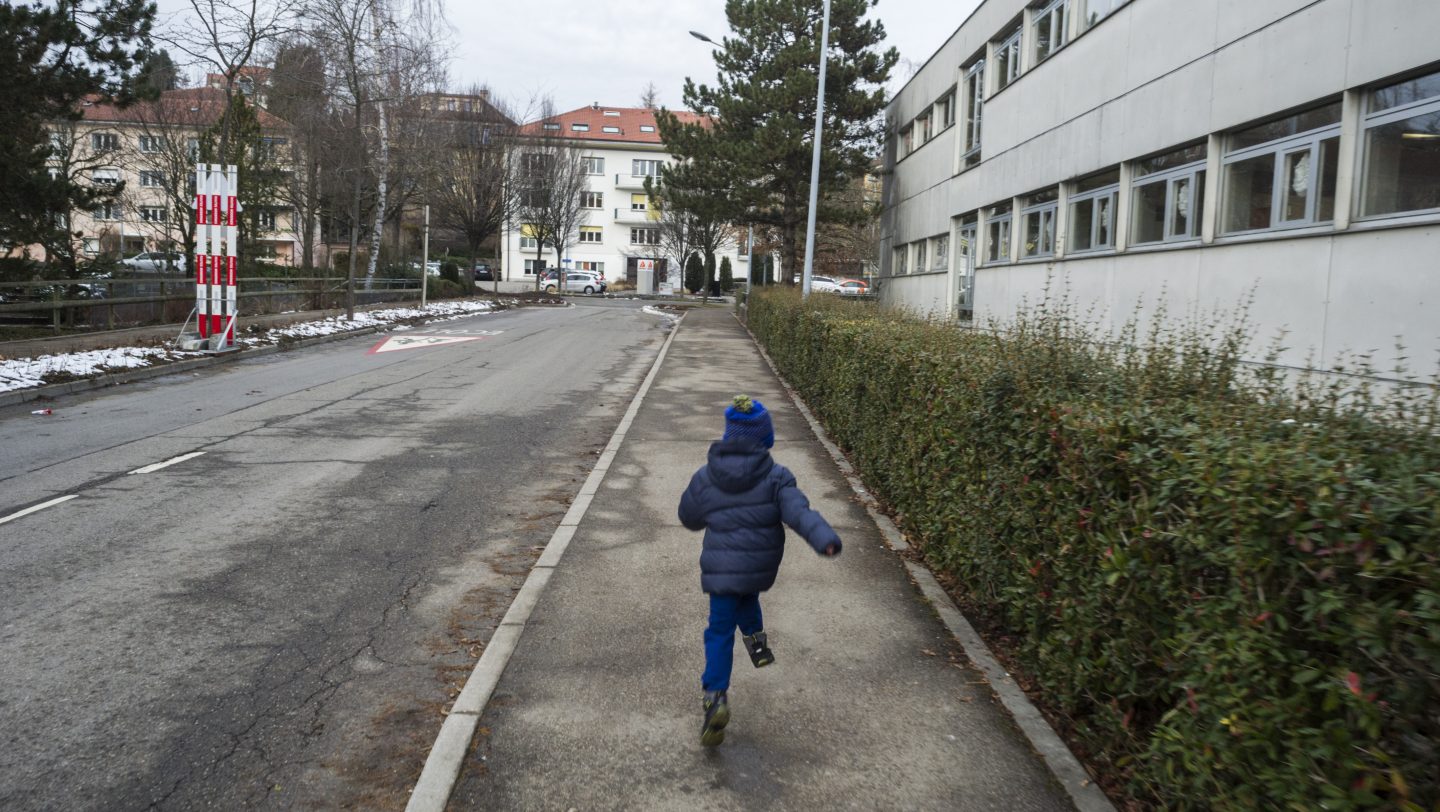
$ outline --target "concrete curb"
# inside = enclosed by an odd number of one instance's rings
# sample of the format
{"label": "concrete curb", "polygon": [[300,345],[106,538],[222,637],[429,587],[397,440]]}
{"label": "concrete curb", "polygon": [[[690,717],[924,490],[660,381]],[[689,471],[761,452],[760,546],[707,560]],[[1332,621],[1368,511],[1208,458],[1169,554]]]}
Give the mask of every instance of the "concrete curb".
{"label": "concrete curb", "polygon": [[[391,329],[394,325],[366,327],[293,341],[283,345],[277,344],[231,352],[221,355],[190,359],[107,374],[94,377],[9,392],[0,394],[0,408],[20,403],[50,398],[208,367],[244,358],[253,358],[384,331]],[[499,312],[500,308],[484,311],[476,311],[476,315]],[[428,320],[420,324],[429,324]]]}
{"label": "concrete curb", "polygon": [[481,716],[519,642],[531,614],[604,479],[666,357],[682,320],[677,318],[661,349],[602,454],[511,604],[447,715],[407,804],[406,812],[443,812],[458,779]]}
{"label": "concrete curb", "polygon": [[[999,662],[980,636],[927,568],[907,558],[902,560],[915,583],[975,667],[980,670],[1018,727],[1080,812],[1117,812],[1115,808],[1060,737]],[[893,551],[909,551],[910,546],[892,520],[879,511],[879,503],[860,480],[854,468],[781,373],[760,343],[737,316],[737,321],[751,338],[759,353],[782,384],[791,400],[836,464]]]}

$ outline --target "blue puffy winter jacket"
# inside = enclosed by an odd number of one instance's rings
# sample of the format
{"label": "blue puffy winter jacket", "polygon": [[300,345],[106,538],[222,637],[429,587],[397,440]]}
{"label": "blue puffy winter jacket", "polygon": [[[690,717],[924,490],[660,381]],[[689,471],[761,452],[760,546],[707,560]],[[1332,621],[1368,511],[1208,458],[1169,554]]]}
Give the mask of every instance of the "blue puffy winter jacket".
{"label": "blue puffy winter jacket", "polygon": [[748,437],[716,442],[710,447],[707,465],[697,470],[681,499],[678,512],[681,523],[690,530],[705,530],[700,561],[702,590],[708,594],[739,595],[763,592],[773,586],[784,551],[783,522],[801,535],[818,553],[833,545],[838,553],[842,542],[820,513],[812,510],[789,470],[773,461],[767,448]]}

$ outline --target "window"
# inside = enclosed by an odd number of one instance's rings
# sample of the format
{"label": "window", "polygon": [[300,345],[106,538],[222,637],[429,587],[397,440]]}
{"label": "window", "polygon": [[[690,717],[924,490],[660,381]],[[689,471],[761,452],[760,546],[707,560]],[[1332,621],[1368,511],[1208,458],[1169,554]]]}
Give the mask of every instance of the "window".
{"label": "window", "polygon": [[1334,219],[1336,177],[1338,166],[1340,104],[1336,102],[1230,134],[1224,165],[1222,233],[1231,234],[1329,222]]}
{"label": "window", "polygon": [[283,138],[262,137],[257,144],[256,151],[256,157],[265,160],[273,160],[277,154],[278,148],[284,146],[288,141]]}
{"label": "window", "polygon": [[922,272],[927,270],[927,254],[926,256],[927,243],[924,239],[914,243],[914,260],[913,267],[916,272]]}
{"label": "window", "polygon": [[643,212],[649,210],[649,203],[648,196],[643,193],[632,193],[631,198],[630,210]]}
{"label": "window", "polygon": [[606,133],[617,134],[621,132],[620,128],[616,126],[602,126],[602,131]]}
{"label": "window", "polygon": [[659,229],[653,228],[631,228],[631,239],[630,241],[632,245],[658,245],[660,241],[660,236]]}
{"label": "window", "polygon": [[1136,177],[1132,184],[1132,243],[1137,245],[1194,239],[1200,236],[1200,213],[1203,209],[1203,199],[1206,151],[1203,143],[1138,161],[1135,168]]}
{"label": "window", "polygon": [[591,175],[602,175],[605,173],[604,162],[604,157],[600,156],[587,156],[583,158],[585,173]]}
{"label": "window", "polygon": [[200,149],[199,140],[195,138],[189,138],[187,141],[187,155],[190,161],[199,161]]}
{"label": "window", "polygon": [[1003,89],[1019,77],[1021,70],[1021,29],[1017,26],[994,45],[994,54],[996,69],[996,91]]}
{"label": "window", "polygon": [[572,123],[571,126],[571,130],[577,132],[587,132],[590,130],[590,126],[588,124]]}
{"label": "window", "polygon": [[960,218],[957,233],[959,241],[957,246],[961,260],[957,269],[961,273],[966,273],[978,248],[978,214],[972,213]]}
{"label": "window", "polygon": [[1082,30],[1090,28],[1129,0],[1080,0],[1084,10],[1081,16],[1081,26]]}
{"label": "window", "polygon": [[1032,33],[1034,64],[1039,64],[1066,44],[1068,33],[1068,14],[1071,0],[1052,0],[1048,4],[1035,11],[1032,17]]}
{"label": "window", "polygon": [[542,123],[542,129],[548,131],[558,131],[561,129],[561,125],[558,123]]}
{"label": "window", "polygon": [[949,262],[949,234],[942,234],[931,239],[932,246],[931,253],[933,257],[933,269],[942,270],[948,268]]}
{"label": "window", "polygon": [[1058,190],[1052,189],[1029,196],[1023,200],[1021,212],[1021,224],[1023,239],[1021,250],[1022,257],[1028,258],[1053,256],[1055,252],[1055,239]]}
{"label": "window", "polygon": [[258,210],[255,215],[255,226],[258,231],[276,231],[276,213],[271,210]]}
{"label": "window", "polygon": [[582,208],[593,209],[598,209],[603,208],[603,192],[583,191],[580,194],[580,204]]}
{"label": "window", "polygon": [[[538,248],[538,243],[535,236],[536,228],[534,224],[521,224],[521,234],[519,246],[521,250],[534,250]],[[527,273],[531,272],[527,270]]]}
{"label": "window", "polygon": [[156,153],[161,151],[163,147],[163,142],[160,136],[155,136],[141,135],[138,140],[139,148],[142,153]]}
{"label": "window", "polygon": [[604,261],[581,261],[576,263],[576,269],[582,271],[596,272],[603,273],[605,265]]}
{"label": "window", "polygon": [[139,208],[140,219],[145,222],[158,223],[164,223],[168,221],[167,209],[163,207],[144,206]]}
{"label": "window", "polygon": [[990,207],[987,213],[987,241],[986,264],[1010,262],[1011,233],[1012,215],[1010,202]]}
{"label": "window", "polygon": [[160,171],[150,170],[143,170],[139,172],[139,178],[140,186],[145,187],[160,187],[164,186],[164,173]]}
{"label": "window", "polygon": [[85,253],[90,254],[98,254],[100,250],[100,242],[98,238],[84,238],[82,242],[82,248]]}
{"label": "window", "polygon": [[657,177],[661,174],[662,164],[661,160],[633,159],[632,162],[632,175],[638,177],[644,176]]}
{"label": "window", "polygon": [[915,140],[915,131],[913,125],[902,130],[901,135],[901,157],[911,154],[914,150],[916,145]]}
{"label": "window", "polygon": [[1114,249],[1114,220],[1118,198],[1119,180],[1119,170],[1113,170],[1076,181],[1073,185],[1073,190],[1069,200],[1069,221],[1067,227],[1067,251],[1074,253]]}
{"label": "window", "polygon": [[908,271],[907,263],[909,251],[908,246],[903,246],[895,249],[894,254],[893,272],[892,275],[906,275]]}
{"label": "window", "polygon": [[91,133],[91,144],[93,152],[101,152],[114,151],[119,149],[119,138],[117,134],[109,133]]}
{"label": "window", "polygon": [[119,171],[115,169],[110,169],[98,169],[92,170],[91,180],[95,185],[102,186],[112,186],[117,185],[120,181]]}
{"label": "window", "polygon": [[1440,211],[1440,73],[1434,73],[1372,91],[1369,95],[1368,110],[1362,125],[1364,147],[1360,217],[1370,217],[1407,213]]}
{"label": "window", "polygon": [[966,76],[963,83],[964,109],[962,168],[976,165],[981,159],[981,129],[984,95],[984,83],[985,63],[983,59],[978,60],[966,69]]}
{"label": "window", "polygon": [[602,242],[603,236],[603,228],[598,226],[581,226],[579,229],[579,243],[598,244]]}
{"label": "window", "polygon": [[917,145],[922,145],[930,141],[932,137],[932,117],[928,114],[917,119],[915,123],[915,128],[918,132],[917,137]]}
{"label": "window", "polygon": [[938,112],[937,114],[941,122],[941,128],[949,128],[955,124],[956,116],[955,104],[956,98],[956,93],[953,89],[937,102]]}
{"label": "window", "polygon": [[[527,275],[533,275],[536,273],[535,268],[537,260],[533,259],[526,259],[524,262],[523,273]],[[544,259],[539,261],[543,263]]]}
{"label": "window", "polygon": [[97,220],[111,221],[121,219],[121,207],[119,203],[114,201],[110,201],[97,204],[92,211],[93,218]]}
{"label": "window", "polygon": [[622,114],[618,111],[606,110],[602,114],[607,117],[618,117]]}
{"label": "window", "polygon": [[640,132],[645,133],[652,133],[656,131],[655,127],[651,125],[640,125],[639,128]]}

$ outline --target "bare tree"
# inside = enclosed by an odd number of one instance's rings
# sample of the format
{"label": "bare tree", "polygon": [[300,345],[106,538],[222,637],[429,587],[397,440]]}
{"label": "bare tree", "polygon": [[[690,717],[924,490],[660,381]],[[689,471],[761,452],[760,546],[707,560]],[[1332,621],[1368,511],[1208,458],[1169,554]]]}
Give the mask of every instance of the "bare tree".
{"label": "bare tree", "polygon": [[[535,126],[536,130],[520,140],[515,149],[519,160],[511,164],[517,191],[512,221],[520,226],[522,234],[535,240],[536,262],[536,290],[540,289],[541,275],[537,271],[545,247],[554,249],[557,269],[562,271],[564,252],[588,217],[588,211],[581,206],[581,193],[588,189],[585,156],[580,145],[563,137],[561,129],[546,129],[545,124],[554,122],[553,104],[547,100],[541,106],[542,114]],[[565,280],[561,276],[558,287],[563,291]]]}
{"label": "bare tree", "polygon": [[[215,116],[221,112],[212,104],[207,104],[188,90],[166,92],[153,102],[140,103],[131,109],[142,141],[140,150],[133,155],[136,170],[150,175],[141,179],[141,186],[150,189],[149,195],[160,195],[168,212],[164,221],[147,224],[158,242],[171,244],[187,257],[194,242],[196,226],[192,215],[194,200],[194,168],[199,157],[198,140],[201,132],[215,123]],[[135,200],[139,194],[128,196]]]}
{"label": "bare tree", "polygon": [[289,136],[285,159],[291,169],[276,189],[276,198],[293,210],[295,221],[295,231],[302,243],[301,267],[314,268],[314,247],[317,241],[322,210],[327,200],[323,171],[338,135],[339,125],[327,102],[324,52],[312,43],[294,37],[279,48],[275,58],[269,100],[271,111],[287,124]]}
{"label": "bare tree", "polygon": [[189,56],[193,62],[220,76],[224,100],[218,130],[219,154],[230,153],[233,101],[236,94],[263,94],[262,82],[246,71],[263,50],[290,32],[298,20],[298,4],[277,0],[187,0],[190,12],[177,15],[177,26],[157,38],[168,42],[179,51]]}
{"label": "bare tree", "polygon": [[640,106],[645,109],[654,110],[660,109],[659,96],[659,92],[657,87],[653,81],[646,84],[641,93],[640,100]]}
{"label": "bare tree", "polygon": [[[87,197],[96,204],[88,214],[103,223],[120,218],[125,202],[125,184],[122,178],[127,151],[119,148],[119,132],[85,127],[80,120],[61,120],[50,127],[51,150],[49,168],[54,175],[64,179],[71,185],[90,188],[91,192]],[[62,272],[67,279],[79,278],[83,244],[79,242],[74,220],[79,211],[75,209],[66,209],[59,212],[65,228],[49,230],[42,243],[48,263]],[[102,238],[110,235],[107,225],[99,229]]]}
{"label": "bare tree", "polygon": [[516,188],[508,176],[515,131],[514,120],[491,101],[485,88],[474,86],[466,95],[470,109],[441,112],[444,149],[439,161],[439,176],[430,197],[437,224],[462,234],[472,256],[476,255],[487,240],[500,233],[515,202]]}

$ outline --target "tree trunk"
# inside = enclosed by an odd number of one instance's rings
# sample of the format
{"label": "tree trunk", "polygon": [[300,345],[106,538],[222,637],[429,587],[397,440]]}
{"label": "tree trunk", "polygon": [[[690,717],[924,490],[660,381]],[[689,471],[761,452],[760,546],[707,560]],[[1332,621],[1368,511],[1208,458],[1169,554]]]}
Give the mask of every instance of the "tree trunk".
{"label": "tree trunk", "polygon": [[376,100],[379,155],[377,163],[377,199],[371,237],[371,251],[367,268],[366,290],[371,289],[376,271],[382,239],[388,188],[388,174],[390,159],[390,149],[388,133],[388,117],[384,98]]}
{"label": "tree trunk", "polygon": [[346,294],[346,320],[353,320],[355,307],[355,276],[357,267],[358,235],[362,188],[360,172],[358,166],[352,170],[354,174],[353,187],[350,216],[350,231]]}

